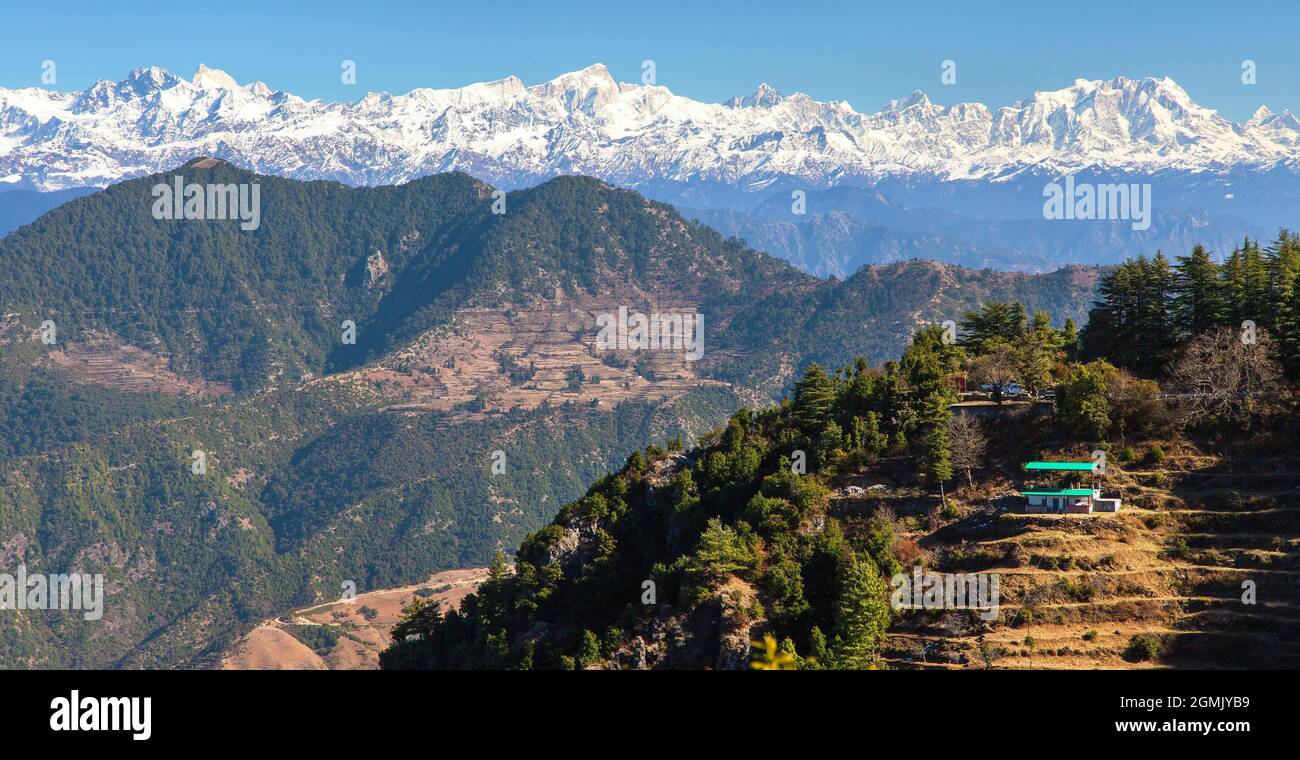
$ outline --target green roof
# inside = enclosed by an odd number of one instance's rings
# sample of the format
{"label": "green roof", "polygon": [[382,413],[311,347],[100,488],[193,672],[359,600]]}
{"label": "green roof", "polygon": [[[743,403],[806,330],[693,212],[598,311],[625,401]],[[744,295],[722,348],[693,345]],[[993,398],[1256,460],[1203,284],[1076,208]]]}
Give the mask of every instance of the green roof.
{"label": "green roof", "polygon": [[1092,472],[1098,467],[1097,463],[1091,462],[1056,462],[1032,461],[1024,464],[1024,469],[1029,470],[1072,471],[1083,471]]}
{"label": "green roof", "polygon": [[1024,491],[1020,493],[1024,496],[1050,496],[1079,497],[1092,496],[1094,492],[1090,489],[1064,489],[1060,490]]}

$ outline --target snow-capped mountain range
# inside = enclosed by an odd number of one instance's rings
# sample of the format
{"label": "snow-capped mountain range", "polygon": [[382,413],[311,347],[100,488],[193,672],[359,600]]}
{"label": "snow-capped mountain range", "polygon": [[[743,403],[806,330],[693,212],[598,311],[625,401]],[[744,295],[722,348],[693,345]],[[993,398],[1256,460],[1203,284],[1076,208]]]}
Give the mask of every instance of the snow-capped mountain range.
{"label": "snow-capped mountain range", "polygon": [[259,82],[241,85],[221,70],[201,66],[189,81],[159,67],[137,69],[121,82],[101,81],[80,92],[0,88],[0,183],[42,191],[101,185],[169,169],[200,155],[219,157],[254,171],[301,179],[331,179],[355,185],[394,184],[436,172],[462,170],[500,186],[520,188],[559,174],[582,173],[634,188],[652,182],[716,183],[742,190],[760,190],[780,181],[796,181],[817,189],[911,177],[942,181],[1002,181],[1028,170],[1061,174],[1090,169],[1130,173],[1300,170],[1300,120],[1262,108],[1247,122],[1235,123],[1196,103],[1170,78],[1083,80],[995,110],[978,103],[936,106],[920,91],[873,114],[860,114],[843,101],[819,102],[801,93],[786,96],[763,84],[751,96],[708,104],[674,94],[663,86],[620,83],[600,64],[530,87],[515,77],[453,89],[418,89],[402,96],[371,92],[352,104],[309,101]]}

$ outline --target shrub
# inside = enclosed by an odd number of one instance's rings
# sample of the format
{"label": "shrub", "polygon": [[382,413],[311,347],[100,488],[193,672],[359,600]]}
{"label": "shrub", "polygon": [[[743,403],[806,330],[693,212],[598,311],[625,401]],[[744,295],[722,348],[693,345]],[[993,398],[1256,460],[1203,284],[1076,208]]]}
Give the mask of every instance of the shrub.
{"label": "shrub", "polygon": [[1190,554],[1190,548],[1185,538],[1179,536],[1170,541],[1164,552],[1165,558],[1176,559],[1186,559]]}
{"label": "shrub", "polygon": [[719,518],[710,518],[706,528],[701,534],[695,553],[679,560],[683,568],[700,591],[712,580],[716,580],[734,574],[746,580],[753,580],[759,561],[757,547],[758,541],[746,523],[740,522],[737,529],[722,524]]}
{"label": "shrub", "polygon": [[327,655],[337,644],[340,637],[339,631],[331,626],[321,625],[291,625],[285,627],[286,632],[321,656]]}
{"label": "shrub", "polygon": [[1058,584],[1061,590],[1071,599],[1078,602],[1091,602],[1095,595],[1095,591],[1093,587],[1081,581],[1076,582],[1068,578],[1062,578]]}
{"label": "shrub", "polygon": [[1139,634],[1132,637],[1124,654],[1126,658],[1132,661],[1157,661],[1163,654],[1164,647],[1160,639],[1152,634]]}

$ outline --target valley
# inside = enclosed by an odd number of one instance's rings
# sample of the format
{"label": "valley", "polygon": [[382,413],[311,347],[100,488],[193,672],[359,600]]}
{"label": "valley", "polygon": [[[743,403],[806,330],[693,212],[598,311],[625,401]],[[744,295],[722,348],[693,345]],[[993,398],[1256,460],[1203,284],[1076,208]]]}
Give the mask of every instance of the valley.
{"label": "valley", "polygon": [[[974,270],[923,259],[862,268],[846,279],[819,280],[678,215],[671,207],[588,178],[563,178],[507,195],[507,214],[491,212],[492,188],[462,174],[438,175],[392,188],[351,188],[248,174],[222,161],[197,160],[177,169],[193,180],[261,184],[264,226],[238,231],[234,221],[185,227],[146,216],[148,177],[70,202],[0,241],[0,276],[7,285],[0,355],[11,440],[0,482],[0,559],[41,566],[86,565],[110,576],[108,627],[38,617],[0,636],[5,658],[29,667],[221,667],[242,640],[250,667],[332,665],[270,620],[335,602],[348,583],[364,594],[407,588],[441,572],[480,566],[537,533],[590,484],[643,455],[647,441],[687,450],[716,440],[714,429],[739,407],[773,414],[812,365],[880,367],[882,453],[913,458],[929,410],[910,354],[921,336],[994,303],[1015,301],[1065,357],[1109,270],[1075,265],[1044,274]],[[600,319],[621,309],[703,316],[703,354],[693,362],[680,350],[631,351],[598,343]],[[1121,608],[1201,604],[1219,578],[1182,586],[1135,554],[1109,593]],[[891,632],[889,663],[915,663],[914,640],[923,662],[971,663],[965,632],[943,637],[926,628]],[[334,665],[378,664],[390,615],[350,631]],[[1008,568],[1007,593],[1014,599],[1037,581],[1065,584],[1072,569]],[[1181,625],[1179,616],[1119,612],[1098,648],[1133,634],[1120,624]],[[1113,622],[1057,593],[1039,620]],[[92,231],[69,260],[55,243],[71,227]],[[1119,543],[1141,511],[1116,515],[1105,549]],[[1008,666],[1021,666],[1009,630],[993,635]],[[921,545],[937,540],[912,521],[898,527],[904,539]],[[87,410],[56,426],[44,411],[57,404]],[[651,647],[643,656],[662,663],[704,660]],[[738,611],[726,603],[724,636],[739,642]],[[1199,520],[1200,534],[1215,520],[1191,507],[1177,519]],[[54,346],[39,340],[45,318],[59,326]],[[744,585],[732,590],[756,604],[769,593]],[[1161,547],[1179,536],[1159,534],[1142,540]],[[708,661],[736,664],[734,650]],[[1022,519],[1026,533],[1047,518]],[[1175,566],[1177,578],[1205,571]],[[950,549],[935,545],[937,563]]]}
{"label": "valley", "polygon": [[[507,215],[491,214],[491,189],[463,175],[440,175],[395,188],[355,189],[246,174],[221,161],[196,160],[179,169],[190,180],[261,184],[263,227],[241,232],[232,221],[189,227],[148,217],[150,177],[70,202],[0,241],[0,280],[7,284],[0,354],[10,445],[0,486],[0,559],[37,566],[85,564],[109,576],[109,627],[43,618],[0,635],[6,659],[33,667],[215,667],[245,629],[286,611],[329,602],[349,580],[363,593],[407,585],[440,571],[481,565],[549,520],[560,506],[649,440],[693,442],[740,405],[766,406],[785,391],[798,366],[816,357],[889,356],[919,325],[1012,293],[1079,318],[1101,272],[1084,267],[1040,276],[978,272],[924,262],[904,262],[840,283],[817,280],[677,216],[670,208],[592,180],[570,177],[509,195]],[[651,313],[704,314],[704,352],[695,362],[678,350],[626,351],[597,345],[598,318],[624,307]],[[53,242],[71,228],[93,230],[70,256]],[[344,316],[356,324],[356,344],[339,341]],[[54,345],[39,341],[47,318],[58,326]],[[347,222],[361,212],[369,216],[365,230]],[[303,237],[320,241],[304,248],[286,242]],[[50,407],[82,411],[52,418]]]}

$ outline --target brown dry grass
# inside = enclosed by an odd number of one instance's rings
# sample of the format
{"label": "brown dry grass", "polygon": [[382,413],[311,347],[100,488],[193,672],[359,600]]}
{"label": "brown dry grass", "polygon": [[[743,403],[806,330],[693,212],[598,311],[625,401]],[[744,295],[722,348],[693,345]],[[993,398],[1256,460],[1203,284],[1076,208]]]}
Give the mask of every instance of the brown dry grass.
{"label": "brown dry grass", "polygon": [[[474,592],[487,575],[487,569],[476,568],[446,571],[436,574],[424,583],[360,594],[350,603],[334,603],[305,608],[279,618],[265,621],[240,640],[222,660],[221,668],[229,670],[270,669],[322,669],[337,670],[378,669],[379,653],[391,643],[389,632],[400,617],[403,609],[416,599],[416,591],[428,587],[436,592],[427,598],[440,601],[444,610],[456,609],[464,598]],[[328,625],[343,633],[336,644],[323,658],[283,629],[283,625]],[[377,612],[368,618],[363,610]]]}

